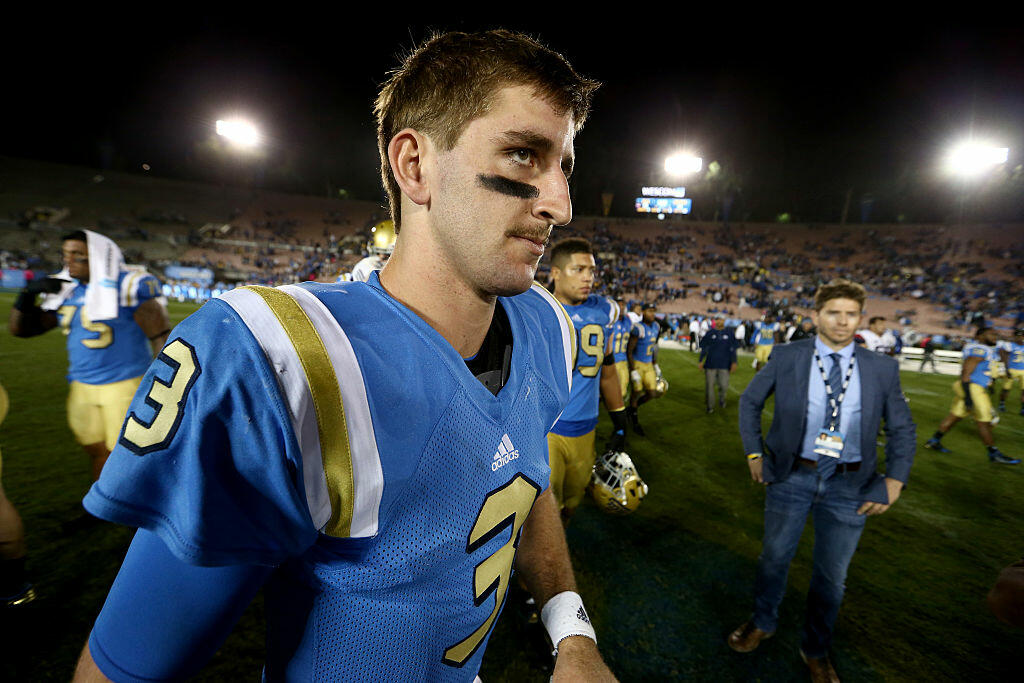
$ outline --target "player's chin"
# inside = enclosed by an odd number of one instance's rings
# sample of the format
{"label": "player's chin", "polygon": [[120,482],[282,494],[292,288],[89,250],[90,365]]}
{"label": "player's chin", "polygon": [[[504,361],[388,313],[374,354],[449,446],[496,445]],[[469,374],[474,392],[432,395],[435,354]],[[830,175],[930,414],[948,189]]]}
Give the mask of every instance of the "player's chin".
{"label": "player's chin", "polygon": [[487,288],[490,293],[499,296],[509,297],[523,293],[531,287],[534,281],[536,273],[536,264],[514,264],[500,273],[494,272]]}

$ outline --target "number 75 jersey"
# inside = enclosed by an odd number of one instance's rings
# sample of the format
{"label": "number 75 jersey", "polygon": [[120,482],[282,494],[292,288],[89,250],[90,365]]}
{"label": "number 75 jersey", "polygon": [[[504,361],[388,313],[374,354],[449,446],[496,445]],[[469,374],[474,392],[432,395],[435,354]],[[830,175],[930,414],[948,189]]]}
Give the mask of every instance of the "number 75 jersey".
{"label": "number 75 jersey", "polygon": [[461,357],[434,329],[384,292],[375,273],[367,283],[241,288],[211,302],[181,323],[143,380],[112,456],[84,503],[98,517],[154,530],[177,556],[195,565],[256,564],[279,566],[267,587],[267,680],[473,680],[508,587],[522,525],[549,478],[546,434],[568,399],[575,339],[564,309],[539,286],[517,297],[499,299],[511,326],[514,341],[509,379],[495,397],[472,375]]}

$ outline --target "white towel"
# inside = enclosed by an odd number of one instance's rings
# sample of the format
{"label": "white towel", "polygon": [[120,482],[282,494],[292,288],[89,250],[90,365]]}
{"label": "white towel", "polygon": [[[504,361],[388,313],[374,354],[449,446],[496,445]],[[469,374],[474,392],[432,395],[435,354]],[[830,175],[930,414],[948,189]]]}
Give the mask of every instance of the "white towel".
{"label": "white towel", "polygon": [[124,264],[122,252],[114,242],[105,236],[90,230],[85,230],[88,242],[90,279],[85,296],[84,308],[88,317],[94,321],[116,318],[118,314],[119,295],[118,278]]}

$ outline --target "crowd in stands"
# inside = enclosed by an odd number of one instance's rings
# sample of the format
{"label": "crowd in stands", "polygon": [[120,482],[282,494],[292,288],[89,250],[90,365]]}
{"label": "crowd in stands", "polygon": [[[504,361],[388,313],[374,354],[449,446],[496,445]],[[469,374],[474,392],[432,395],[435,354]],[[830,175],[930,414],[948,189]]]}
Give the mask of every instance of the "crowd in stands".
{"label": "crowd in stands", "polygon": [[[810,311],[817,286],[836,277],[846,277],[865,285],[875,307],[885,302],[894,321],[903,325],[922,325],[964,331],[986,320],[1005,325],[1024,325],[1024,290],[1024,241],[1012,241],[1013,232],[990,229],[981,236],[970,230],[938,226],[723,225],[707,223],[583,217],[553,235],[553,240],[576,233],[592,240],[601,265],[596,292],[631,301],[655,302],[669,314],[725,315],[740,320],[757,320],[767,313],[792,321]],[[221,281],[274,285],[307,280],[334,281],[363,256],[370,227],[385,216],[382,207],[366,202],[335,201],[304,209],[301,198],[292,198],[277,206],[267,199],[225,213],[217,230],[202,230],[181,211],[152,207],[105,221],[95,227],[121,243],[127,262],[145,265],[158,275],[170,264],[211,269]],[[56,231],[27,249],[0,252],[4,267],[46,271],[59,269]],[[171,256],[153,257],[149,245],[160,240],[175,246]],[[209,283],[174,283],[192,289],[215,288]],[[161,235],[163,224],[175,234]]]}

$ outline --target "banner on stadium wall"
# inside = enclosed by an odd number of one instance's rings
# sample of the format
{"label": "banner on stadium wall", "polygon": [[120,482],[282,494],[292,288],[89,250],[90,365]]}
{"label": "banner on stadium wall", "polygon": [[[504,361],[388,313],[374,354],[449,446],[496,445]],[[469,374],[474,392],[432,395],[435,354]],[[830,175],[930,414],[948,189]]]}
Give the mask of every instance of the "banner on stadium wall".
{"label": "banner on stadium wall", "polygon": [[614,197],[614,193],[602,193],[601,197],[602,199],[603,216],[607,217],[610,213],[612,206],[612,202]]}
{"label": "banner on stadium wall", "polygon": [[163,271],[167,278],[178,280],[187,280],[197,282],[201,284],[209,284],[213,282],[214,274],[211,269],[205,268],[178,266],[169,266]]}
{"label": "banner on stadium wall", "polygon": [[24,287],[26,283],[25,275],[25,271],[20,269],[2,269],[2,280],[0,284],[3,288],[20,289]]}

